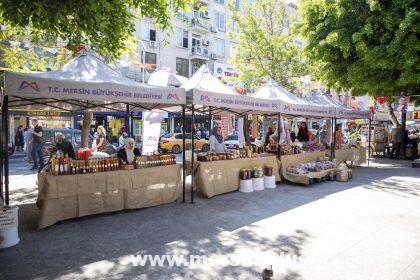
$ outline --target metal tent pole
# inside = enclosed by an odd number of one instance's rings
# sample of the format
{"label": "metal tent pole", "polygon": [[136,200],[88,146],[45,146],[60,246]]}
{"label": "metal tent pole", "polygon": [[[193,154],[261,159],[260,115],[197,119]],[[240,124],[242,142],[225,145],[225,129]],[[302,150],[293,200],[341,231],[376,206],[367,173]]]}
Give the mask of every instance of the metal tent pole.
{"label": "metal tent pole", "polygon": [[185,153],[186,151],[185,146],[186,148],[185,141],[186,135],[185,130],[186,132],[185,124],[186,126],[185,119],[185,105],[182,105],[182,132],[183,136],[182,140],[183,144],[182,165],[182,189],[182,202],[185,203],[185,195],[186,177],[186,173],[185,175],[186,167],[186,160]]}
{"label": "metal tent pole", "polygon": [[278,125],[277,129],[278,133],[278,143],[277,156],[279,160],[281,156],[281,147],[280,143],[281,129],[282,125],[281,124],[281,115],[282,114],[278,113]]}
{"label": "metal tent pole", "polygon": [[126,114],[125,119],[126,133],[129,134],[131,130],[130,129],[130,124],[129,120],[130,114],[130,108],[129,104],[126,104]]}
{"label": "metal tent pole", "polygon": [[371,148],[371,118],[369,118],[368,123],[369,124],[368,127],[368,167],[370,164]]}
{"label": "metal tent pole", "polygon": [[332,127],[333,125],[332,130],[332,134],[333,138],[332,136],[331,152],[331,160],[333,160],[335,156],[335,136],[336,130],[335,132],[336,124],[336,118],[333,118]]}
{"label": "metal tent pole", "polygon": [[4,118],[3,123],[4,125],[3,130],[4,134],[3,139],[4,151],[3,149],[4,155],[4,191],[5,205],[8,206],[9,204],[9,157],[8,150],[9,130],[9,126],[8,105],[8,97],[6,94],[3,99],[3,109],[4,111],[3,116]]}
{"label": "metal tent pole", "polygon": [[195,136],[194,117],[194,104],[192,104],[192,108],[191,113],[192,111],[191,122],[191,147],[192,151],[191,158],[191,203],[193,203],[194,197],[194,140]]}
{"label": "metal tent pole", "polygon": [[209,135],[210,137],[210,133],[212,129],[212,108],[213,107],[209,106],[209,112],[208,119]]}
{"label": "metal tent pole", "polygon": [[3,173],[4,155],[4,147],[5,149],[4,142],[3,134],[4,120],[4,103],[2,103],[1,118],[0,127],[1,125],[0,140],[0,197],[4,203],[3,183]]}
{"label": "metal tent pole", "polygon": [[133,139],[134,137],[134,124],[133,126],[134,122],[134,112],[131,112],[130,115],[130,135]]}

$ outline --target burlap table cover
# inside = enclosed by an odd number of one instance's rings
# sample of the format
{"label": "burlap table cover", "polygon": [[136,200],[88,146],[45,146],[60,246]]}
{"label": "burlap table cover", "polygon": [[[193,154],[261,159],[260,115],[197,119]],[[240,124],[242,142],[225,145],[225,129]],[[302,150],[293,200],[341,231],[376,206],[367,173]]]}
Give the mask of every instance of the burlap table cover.
{"label": "burlap table cover", "polygon": [[309,162],[316,161],[320,158],[326,156],[326,151],[320,151],[318,152],[314,152],[298,154],[290,155],[282,155],[280,161],[281,159],[281,175],[286,179],[291,182],[308,185],[311,178],[321,178],[329,174],[333,170],[326,170],[318,172],[308,172],[310,173],[300,175],[287,172],[286,169],[288,166],[295,165],[301,163],[305,163]]}
{"label": "burlap table cover", "polygon": [[38,224],[38,229],[44,228],[62,220],[94,214],[117,211],[125,209],[131,209],[149,207],[173,202],[178,199],[181,193],[181,165],[171,165],[165,166],[133,170],[129,171],[124,170],[78,175],[53,176],[48,173],[40,173],[38,176],[38,193],[37,204],[40,210],[40,216]]}
{"label": "burlap table cover", "polygon": [[238,190],[240,181],[239,177],[240,173],[240,169],[255,166],[273,166],[273,174],[278,182],[281,180],[279,171],[280,167],[280,162],[276,156],[265,156],[267,157],[244,158],[232,160],[227,160],[207,162],[200,162],[197,168],[194,179],[195,184],[202,194],[207,197],[210,198],[216,195]]}
{"label": "burlap table cover", "polygon": [[339,149],[335,151],[335,157],[338,163],[345,161],[350,161],[352,165],[360,166],[361,165],[366,163],[367,159],[367,148],[365,147],[359,147],[357,148],[343,149]]}

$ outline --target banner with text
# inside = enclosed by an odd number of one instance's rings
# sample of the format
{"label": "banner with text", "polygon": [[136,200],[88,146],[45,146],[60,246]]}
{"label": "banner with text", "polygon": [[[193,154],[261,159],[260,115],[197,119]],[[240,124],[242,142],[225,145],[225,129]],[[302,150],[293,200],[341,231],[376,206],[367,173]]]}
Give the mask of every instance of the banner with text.
{"label": "banner with text", "polygon": [[163,113],[159,113],[147,111],[142,113],[142,123],[143,125],[142,130],[143,134],[142,143],[142,154],[147,155],[152,153],[158,149],[158,146],[160,134],[161,123],[164,117]]}

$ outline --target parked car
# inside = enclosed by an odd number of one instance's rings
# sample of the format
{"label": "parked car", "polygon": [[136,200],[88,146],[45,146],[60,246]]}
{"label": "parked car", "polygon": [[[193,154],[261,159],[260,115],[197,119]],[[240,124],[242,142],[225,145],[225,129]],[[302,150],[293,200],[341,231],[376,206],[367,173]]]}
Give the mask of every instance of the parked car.
{"label": "parked car", "polygon": [[[181,133],[172,133],[162,136],[162,137],[159,143],[160,149],[165,152],[169,151],[176,154],[182,152],[184,147],[183,146],[183,134]],[[194,145],[195,143],[195,149],[199,149],[203,152],[207,152],[209,149],[209,144],[207,140],[203,139],[201,139],[197,136],[196,135]],[[185,138],[186,146],[187,150],[191,148],[191,133],[186,133],[186,140]]]}
{"label": "parked car", "polygon": [[[55,146],[55,136],[59,133],[63,134],[65,137],[65,139],[70,140],[74,147],[76,149],[81,147],[81,130],[77,129],[59,128],[43,128],[42,142],[44,145],[44,149],[43,153],[44,155],[48,155],[49,153],[46,148],[50,147]],[[91,146],[94,139],[92,135],[88,133],[89,141],[89,146]]]}
{"label": "parked car", "polygon": [[[238,135],[236,134],[231,134],[226,138],[225,143],[227,149],[239,149]],[[256,141],[252,141],[251,144],[251,145],[255,145],[256,143]]]}

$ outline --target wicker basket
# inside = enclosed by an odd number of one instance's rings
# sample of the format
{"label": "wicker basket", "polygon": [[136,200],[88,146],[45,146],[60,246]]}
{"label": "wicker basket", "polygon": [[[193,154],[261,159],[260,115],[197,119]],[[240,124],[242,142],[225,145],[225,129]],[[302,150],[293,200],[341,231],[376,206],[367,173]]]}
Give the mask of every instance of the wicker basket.
{"label": "wicker basket", "polygon": [[132,170],[134,169],[134,165],[130,164],[126,164],[128,165],[122,165],[118,166],[120,167],[120,170]]}
{"label": "wicker basket", "polygon": [[336,181],[343,182],[347,182],[349,178],[348,173],[348,171],[338,171],[336,174]]}

